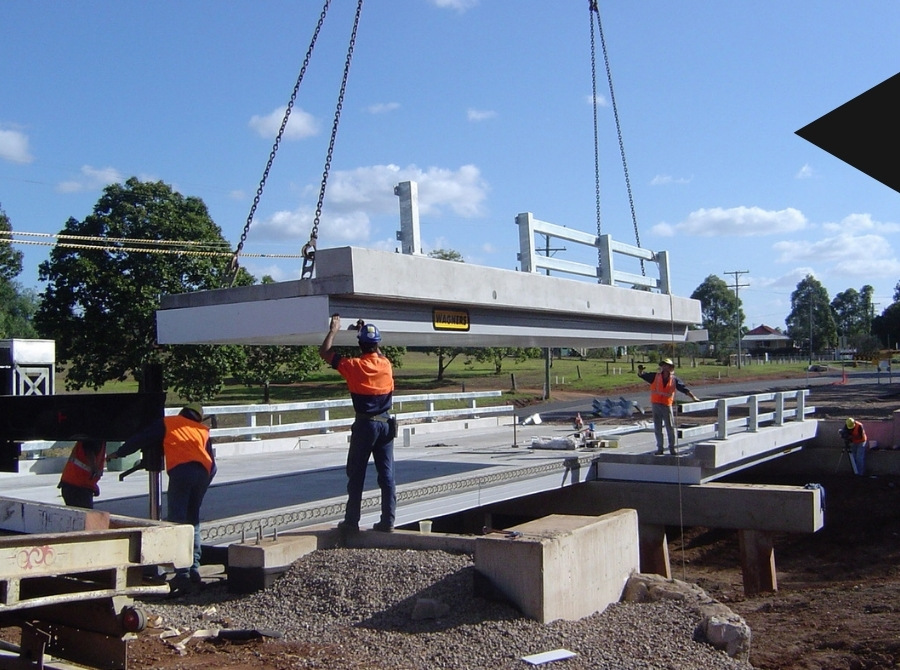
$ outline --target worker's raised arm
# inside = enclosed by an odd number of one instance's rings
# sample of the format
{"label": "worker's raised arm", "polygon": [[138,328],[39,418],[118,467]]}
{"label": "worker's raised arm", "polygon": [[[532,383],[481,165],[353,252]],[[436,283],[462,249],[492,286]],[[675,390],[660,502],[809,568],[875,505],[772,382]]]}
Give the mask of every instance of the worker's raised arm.
{"label": "worker's raised arm", "polygon": [[327,363],[331,364],[334,354],[332,350],[334,338],[340,330],[340,317],[337,313],[331,316],[329,324],[329,332],[327,333],[319,350],[320,357]]}

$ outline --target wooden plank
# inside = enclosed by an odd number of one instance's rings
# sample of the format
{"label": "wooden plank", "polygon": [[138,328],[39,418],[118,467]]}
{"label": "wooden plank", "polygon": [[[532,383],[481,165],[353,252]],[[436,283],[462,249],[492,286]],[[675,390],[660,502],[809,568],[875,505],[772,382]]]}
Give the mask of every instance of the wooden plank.
{"label": "wooden plank", "polygon": [[0,498],[0,530],[12,532],[34,534],[100,530],[108,529],[110,516],[107,511],[91,510],[32,502],[7,498]]}

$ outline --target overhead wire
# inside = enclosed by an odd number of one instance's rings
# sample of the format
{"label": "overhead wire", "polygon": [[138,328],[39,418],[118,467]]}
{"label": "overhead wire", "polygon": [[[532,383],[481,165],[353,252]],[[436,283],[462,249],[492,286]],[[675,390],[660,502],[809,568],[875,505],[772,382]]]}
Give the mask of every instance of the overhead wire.
{"label": "overhead wire", "polygon": [[[0,240],[7,238],[10,243],[37,246],[45,246],[98,251],[143,253],[210,257],[230,256],[234,255],[227,242],[219,243],[184,240],[151,240],[131,238],[110,238],[106,237],[12,231],[0,231]],[[301,254],[243,253],[245,257],[260,258],[276,258],[293,259],[302,258]],[[76,241],[63,241],[15,239],[15,236],[25,236],[51,238]],[[83,242],[98,242],[101,244],[87,244]],[[198,248],[174,248],[178,246]],[[113,242],[124,244],[107,244]],[[222,250],[215,250],[218,246]],[[208,248],[213,250],[203,250]]]}

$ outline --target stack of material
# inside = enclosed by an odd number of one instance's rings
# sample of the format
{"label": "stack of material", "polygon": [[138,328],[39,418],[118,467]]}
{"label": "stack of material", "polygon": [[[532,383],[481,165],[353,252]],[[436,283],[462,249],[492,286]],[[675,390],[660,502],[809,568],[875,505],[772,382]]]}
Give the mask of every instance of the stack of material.
{"label": "stack of material", "polygon": [[616,402],[607,397],[602,401],[596,398],[593,401],[593,410],[596,415],[607,418],[626,418],[632,416],[636,410],[643,415],[643,411],[635,401],[631,401],[621,396]]}

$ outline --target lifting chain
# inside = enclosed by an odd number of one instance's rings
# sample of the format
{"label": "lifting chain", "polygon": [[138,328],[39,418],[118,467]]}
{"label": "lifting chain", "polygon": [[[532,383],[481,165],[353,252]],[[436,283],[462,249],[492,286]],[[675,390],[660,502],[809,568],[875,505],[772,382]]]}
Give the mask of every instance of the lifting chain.
{"label": "lifting chain", "polygon": [[363,0],[358,0],[353,27],[346,57],[338,100],[336,106],[328,149],[312,228],[309,241],[304,245],[301,252],[303,259],[301,274],[301,279],[311,279],[314,271],[316,246],[321,215],[337,132],[353,54],[363,2]]}
{"label": "lifting chain", "polygon": [[[292,111],[319,35],[332,0],[325,0],[295,84],[282,121],[257,190],[237,247],[229,262],[228,273],[230,277],[229,284],[233,286],[237,276],[239,265],[239,259],[276,155],[279,148],[290,116]],[[323,194],[331,158],[331,154],[336,133],[336,126],[332,132],[331,143],[321,190]],[[304,246],[304,260],[307,256],[307,250],[311,243],[314,252],[315,243],[314,238],[317,233],[318,221],[318,212],[321,207],[322,194],[320,196],[320,202],[310,244]],[[360,0],[360,5],[357,10],[350,50],[352,54],[362,1]],[[345,67],[341,93],[341,98],[346,84],[349,62]]]}
{"label": "lifting chain", "polygon": [[[597,216],[597,232],[599,237],[601,233],[600,228],[599,164],[599,157],[597,133],[595,45],[593,15],[596,14],[596,21],[602,49],[610,94],[610,100],[614,116],[627,193],[637,247],[641,248],[638,224],[626,158],[619,114],[614,93],[611,69],[598,6],[597,0],[589,0],[589,8],[591,15],[591,53],[592,79],[594,99],[594,129],[595,151],[595,185]],[[643,258],[640,263],[642,276],[646,275]]]}

